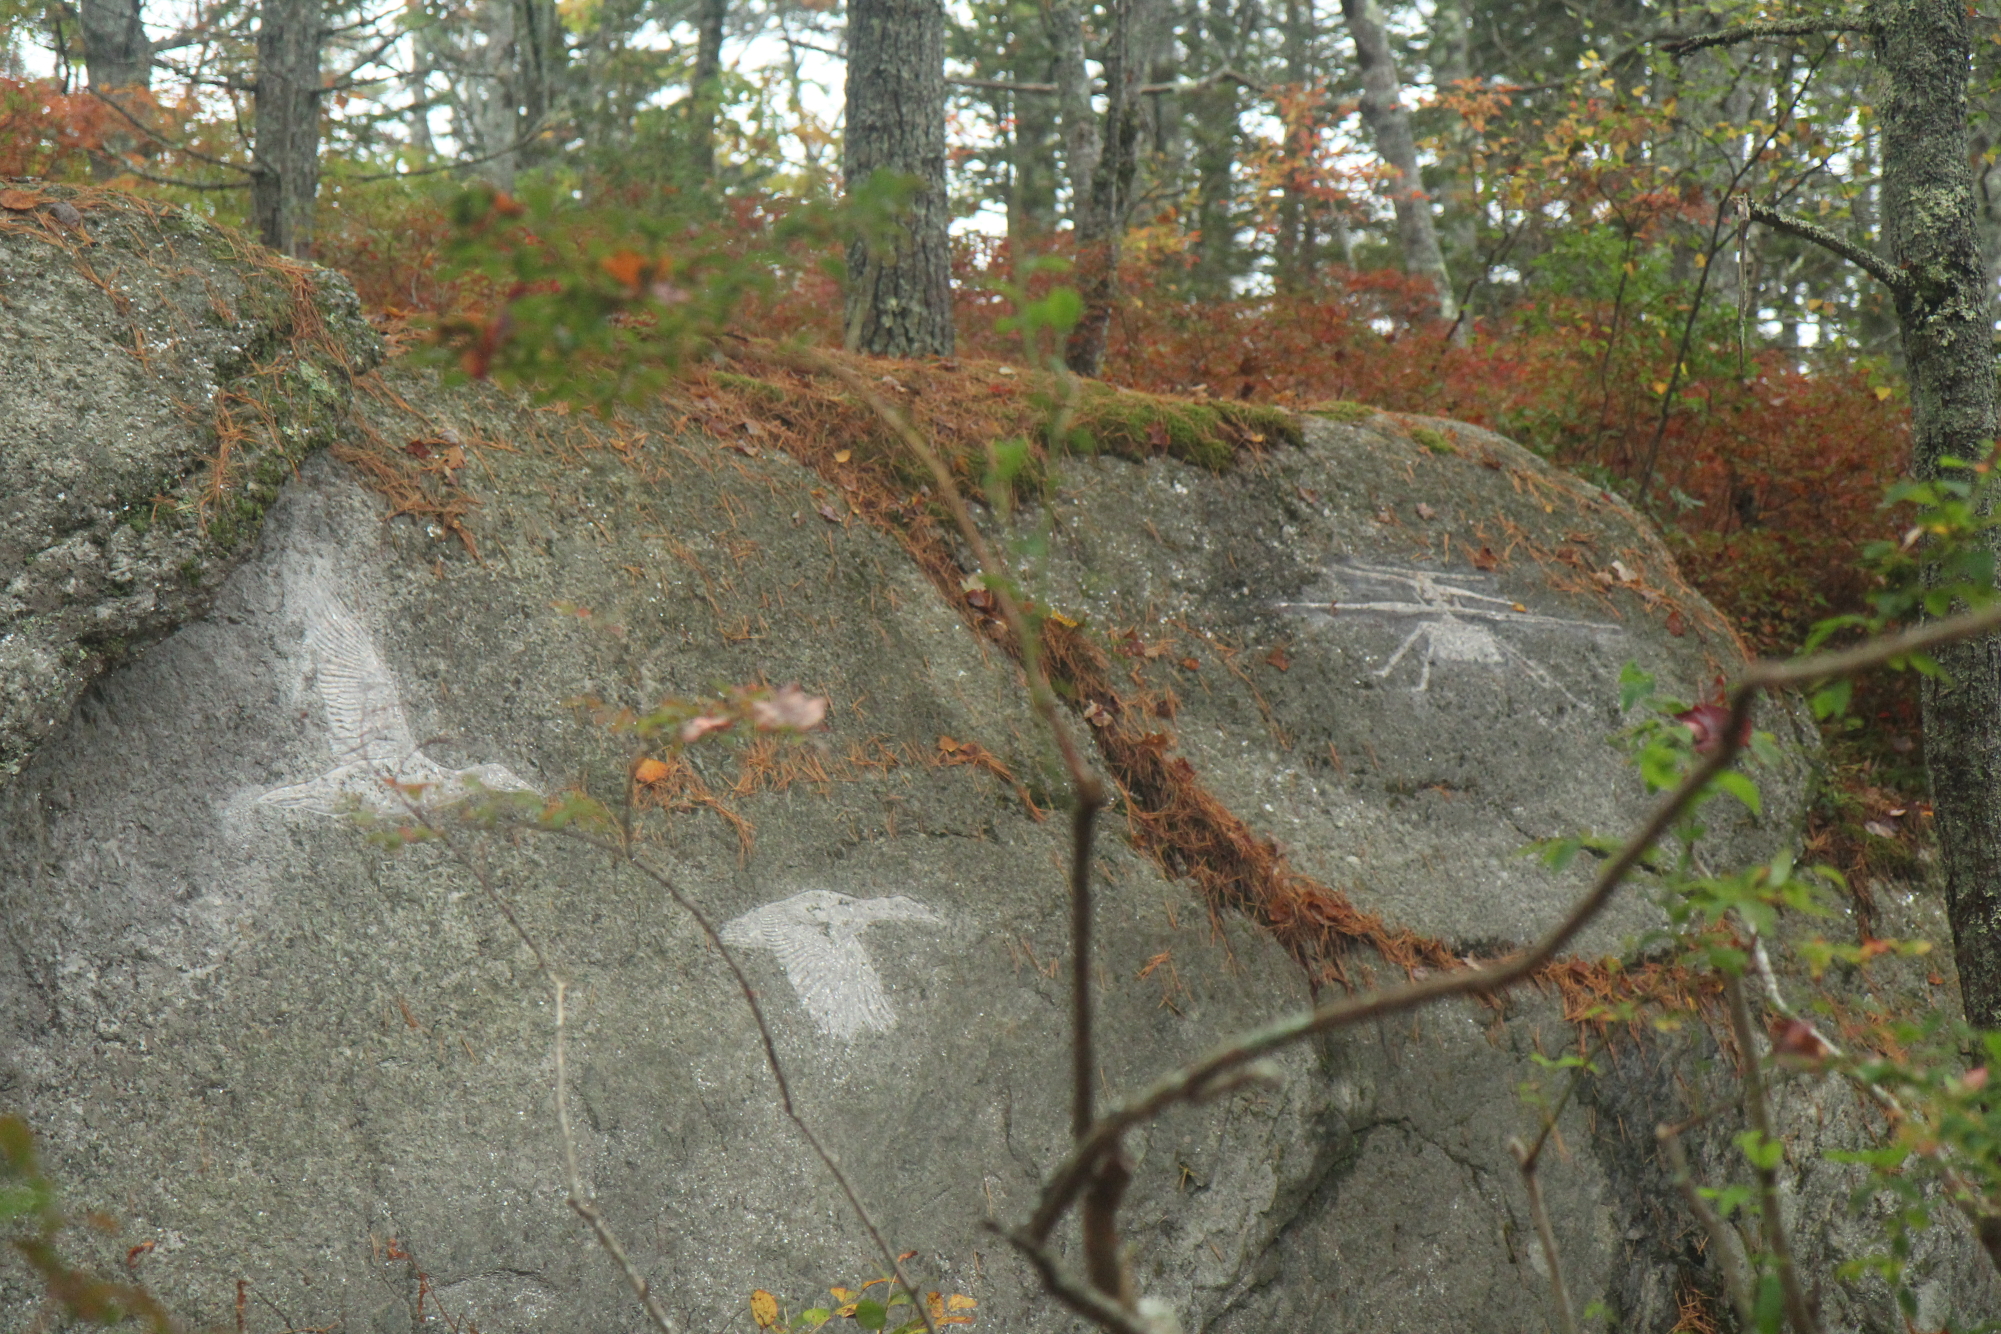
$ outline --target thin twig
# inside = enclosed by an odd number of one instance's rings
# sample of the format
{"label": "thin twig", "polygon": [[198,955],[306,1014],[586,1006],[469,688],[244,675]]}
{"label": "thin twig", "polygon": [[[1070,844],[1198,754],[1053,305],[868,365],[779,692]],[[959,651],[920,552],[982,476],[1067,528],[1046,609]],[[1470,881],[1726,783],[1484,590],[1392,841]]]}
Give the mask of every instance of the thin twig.
{"label": "thin twig", "polygon": [[1743,42],[1776,38],[1871,32],[1870,26],[1863,22],[1822,19],[1795,19],[1763,23],[1746,24],[1714,32],[1660,40],[1661,49],[1679,57],[1703,49]]}
{"label": "thin twig", "polygon": [[1667,1155],[1673,1174],[1673,1182],[1688,1208],[1703,1228],[1721,1268],[1726,1291],[1738,1316],[1740,1329],[1748,1330],[1756,1328],[1754,1304],[1741,1240],[1704,1195],[1692,1175],[1679,1133],[1688,1127],[1662,1124],[1656,1127],[1656,1137]]}
{"label": "thin twig", "polygon": [[1266,1054],[1322,1032],[1432,1004],[1449,997],[1491,994],[1520,984],[1551,959],[1602,910],[1616,889],[1709,782],[1736,758],[1753,699],[1762,691],[1801,688],[1895,662],[1951,642],[2001,628],[2001,602],[1993,606],[1878,639],[1850,649],[1785,661],[1764,661],[1749,666],[1730,695],[1730,717],[1720,731],[1720,744],[1662,801],[1641,828],[1604,864],[1594,885],[1533,948],[1510,959],[1343,999],[1286,1017],[1241,1036],[1190,1065],[1166,1075],[1146,1090],[1101,1116],[1091,1132],[1049,1178],[1024,1235],[1041,1244],[1088,1181],[1098,1159],[1109,1151],[1126,1131],[1174,1104],[1199,1099],[1226,1075]]}
{"label": "thin twig", "polygon": [[644,1276],[639,1273],[593,1200],[583,1187],[568,1113],[565,1045],[565,1000],[567,984],[559,978],[553,980],[556,1011],[555,1074],[557,1113],[568,1184],[568,1204],[591,1229],[600,1245],[618,1268],[656,1329],[662,1334],[673,1334],[672,1326]]}
{"label": "thin twig", "polygon": [[178,154],[220,167],[250,175],[256,174],[257,168],[227,161],[191,148],[182,143],[176,143],[157,130],[144,124],[119,102],[95,88],[87,88],[91,95],[108,106],[148,138],[159,141]]}
{"label": "thin twig", "polygon": [[1003,1235],[1036,1269],[1046,1289],[1074,1311],[1114,1334],[1152,1334],[1151,1330],[1133,1314],[1073,1274],[1042,1246],[1023,1231],[1006,1231],[990,1223],[989,1227]]}
{"label": "thin twig", "polygon": [[1517,1163],[1527,1194],[1531,1214],[1548,1270],[1557,1310],[1559,1334],[1578,1334],[1578,1327],[1571,1297],[1562,1273],[1560,1255],[1537,1173],[1537,1161],[1541,1144],[1533,1151],[1518,1138],[1511,1138],[1506,1145]]}
{"label": "thin twig", "polygon": [[1899,295],[1911,287],[1911,277],[1881,256],[1809,221],[1757,203],[1750,203],[1748,212],[1753,220],[1812,243],[1855,265]]}
{"label": "thin twig", "polygon": [[605,851],[658,885],[695,921],[710,945],[720,954],[733,977],[759,1031],[767,1065],[778,1091],[782,1110],[840,1189],[898,1285],[910,1295],[929,1334],[937,1334],[937,1329],[916,1288],[909,1281],[894,1250],[889,1245],[838,1162],[795,1107],[791,1087],[776,1050],[775,1040],[749,978],[707,915],[683,893],[673,878],[616,845],[578,830],[567,829],[562,832],[579,841]]}
{"label": "thin twig", "polygon": [[1090,881],[1093,829],[1099,803],[1079,800],[1074,814],[1071,878],[1071,919],[1072,1121],[1073,1137],[1080,1140],[1088,1134],[1094,1118],[1094,1072],[1092,995],[1090,974],[1093,909]]}
{"label": "thin twig", "polygon": [[1819,1327],[1799,1280],[1785,1223],[1776,1167],[1765,1165],[1764,1156],[1771,1146],[1780,1143],[1773,1133],[1773,1124],[1755,1036],[1741,976],[1726,971],[1723,976],[1728,1012],[1742,1058],[1745,1112],[1751,1128],[1759,1138],[1759,1154],[1753,1165],[1759,1188],[1765,1246],[1780,1282],[1788,1322],[1798,1334],[1818,1334]]}
{"label": "thin twig", "polygon": [[634,1294],[659,1334],[674,1334],[673,1327],[651,1291],[650,1285],[634,1264],[583,1184],[568,1112],[567,1089],[565,1003],[568,981],[555,971],[536,937],[524,927],[514,910],[494,886],[483,855],[476,860],[399,785],[395,787],[406,809],[474,876],[483,893],[496,908],[532,954],[555,999],[555,1100],[569,1207],[587,1224]]}

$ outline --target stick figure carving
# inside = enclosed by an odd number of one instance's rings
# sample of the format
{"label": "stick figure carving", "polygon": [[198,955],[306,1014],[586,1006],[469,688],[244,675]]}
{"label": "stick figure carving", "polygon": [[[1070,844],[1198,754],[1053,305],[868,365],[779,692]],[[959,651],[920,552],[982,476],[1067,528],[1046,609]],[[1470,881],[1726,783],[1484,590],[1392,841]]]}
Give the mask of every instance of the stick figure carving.
{"label": "stick figure carving", "polygon": [[865,900],[826,890],[808,890],[746,913],[725,925],[720,933],[726,945],[772,950],[807,1014],[824,1033],[847,1041],[866,1031],[887,1032],[897,1023],[879,976],[861,942],[862,933],[875,922],[907,921],[940,924],[942,919],[925,905],[901,895]]}
{"label": "stick figure carving", "polygon": [[1578,700],[1545,668],[1494,632],[1501,627],[1516,627],[1603,635],[1624,633],[1617,625],[1534,614],[1520,603],[1466,586],[1484,577],[1344,561],[1329,568],[1335,595],[1326,601],[1276,603],[1279,610],[1327,616],[1356,612],[1421,618],[1373,675],[1387,680],[1408,655],[1415,658],[1418,676],[1411,693],[1428,693],[1434,667],[1441,664],[1472,664],[1500,668],[1511,664],[1540,686],[1556,690],[1574,705]]}
{"label": "stick figure carving", "polygon": [[495,790],[534,791],[530,785],[499,764],[483,764],[460,770],[447,769],[421,753],[402,707],[399,692],[364,625],[318,582],[308,582],[298,591],[304,625],[304,638],[324,716],[333,766],[311,781],[270,789],[256,797],[256,804],[338,815],[356,804],[380,814],[403,813],[403,801],[383,780],[425,785],[424,802],[450,801],[466,794],[470,779]]}

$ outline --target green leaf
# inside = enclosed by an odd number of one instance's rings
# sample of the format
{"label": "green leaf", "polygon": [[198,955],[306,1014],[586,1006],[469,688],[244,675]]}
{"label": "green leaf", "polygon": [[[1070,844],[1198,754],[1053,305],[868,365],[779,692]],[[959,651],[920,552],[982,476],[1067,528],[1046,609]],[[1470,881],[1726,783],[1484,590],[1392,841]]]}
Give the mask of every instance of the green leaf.
{"label": "green leaf", "polygon": [[1738,800],[1755,816],[1762,813],[1761,795],[1755,783],[1747,775],[1735,770],[1724,770],[1716,775],[1713,781],[1718,788]]}
{"label": "green leaf", "polygon": [[852,1319],[865,1330],[883,1330],[887,1322],[886,1309],[883,1304],[872,1299],[862,1299],[855,1304],[855,1310]]}
{"label": "green leaf", "polygon": [[1651,674],[1643,671],[1633,662],[1629,661],[1622,667],[1619,679],[1621,712],[1627,712],[1652,693],[1655,679]]}
{"label": "green leaf", "polygon": [[815,1307],[803,1311],[796,1317],[795,1326],[806,1329],[817,1329],[826,1324],[832,1317],[831,1310]]}

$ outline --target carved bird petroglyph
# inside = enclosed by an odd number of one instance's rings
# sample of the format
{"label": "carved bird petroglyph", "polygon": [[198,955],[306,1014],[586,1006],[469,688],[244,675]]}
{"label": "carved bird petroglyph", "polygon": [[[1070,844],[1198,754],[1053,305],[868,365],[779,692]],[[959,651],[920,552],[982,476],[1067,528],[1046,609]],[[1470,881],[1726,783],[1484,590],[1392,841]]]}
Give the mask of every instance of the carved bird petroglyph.
{"label": "carved bird petroglyph", "polygon": [[467,794],[470,779],[494,790],[534,791],[531,786],[499,764],[483,764],[460,770],[448,770],[420,752],[403,710],[398,691],[366,628],[329,591],[309,583],[300,593],[306,645],[326,723],[334,767],[309,782],[271,789],[257,797],[257,804],[339,815],[356,804],[384,815],[403,812],[403,799],[383,781],[427,785],[422,800],[427,803],[454,800]]}
{"label": "carved bird petroglyph", "polygon": [[896,921],[939,923],[943,920],[926,906],[903,895],[863,900],[827,890],[809,890],[746,913],[725,925],[720,934],[725,943],[734,947],[771,949],[807,1013],[821,1030],[838,1039],[852,1039],[865,1030],[887,1032],[896,1022],[879,976],[862,945],[861,935],[872,923]]}

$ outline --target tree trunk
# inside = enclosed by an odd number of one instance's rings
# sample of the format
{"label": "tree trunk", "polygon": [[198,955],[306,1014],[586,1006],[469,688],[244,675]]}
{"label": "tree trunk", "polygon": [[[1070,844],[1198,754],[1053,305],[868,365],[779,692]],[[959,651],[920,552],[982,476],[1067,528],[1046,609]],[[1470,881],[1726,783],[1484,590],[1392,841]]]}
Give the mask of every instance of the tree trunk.
{"label": "tree trunk", "polygon": [[[89,88],[101,94],[150,86],[152,47],[144,31],[140,0],[79,0],[79,16]],[[94,178],[104,181],[118,174],[117,158],[140,147],[140,137],[130,124],[114,113],[107,118],[101,143],[106,156],[92,156],[91,167]]]}
{"label": "tree trunk", "polygon": [[284,254],[305,257],[310,244],[319,169],[318,144],[321,81],[320,58],[324,35],[320,0],[264,0],[258,29],[252,177],[252,215],[264,244]]}
{"label": "tree trunk", "polygon": [[1065,361],[1072,373],[1094,377],[1101,373],[1112,311],[1117,298],[1121,240],[1130,200],[1142,122],[1137,91],[1142,64],[1136,57],[1144,24],[1141,0],[1113,0],[1113,30],[1102,61],[1107,97],[1101,150],[1092,176],[1088,207],[1078,211],[1078,285],[1085,311],[1066,344]]}
{"label": "tree trunk", "polygon": [[80,25],[90,89],[100,92],[150,86],[152,48],[142,24],[141,0],[79,0]]}
{"label": "tree trunk", "polygon": [[[1445,261],[1448,272],[1457,265],[1463,275],[1480,269],[1476,167],[1472,138],[1464,120],[1454,114],[1446,134],[1450,147],[1450,160],[1446,165],[1441,192],[1443,230],[1452,255]],[[1468,0],[1440,0],[1435,7],[1431,28],[1432,81],[1441,91],[1472,78]],[[1462,322],[1455,336],[1463,340],[1467,325]],[[1468,307],[1472,304],[1472,287],[1465,292]]]}
{"label": "tree trunk", "polygon": [[721,53],[729,0],[701,0],[697,21],[698,35],[697,53],[691,80],[689,170],[696,183],[711,180],[715,173],[715,128],[721,101],[719,79],[721,68]]}
{"label": "tree trunk", "polygon": [[517,0],[515,73],[517,118],[515,136],[522,165],[531,165],[547,155],[536,140],[558,114],[566,55],[564,31],[555,0]]}
{"label": "tree trunk", "polygon": [[[1310,280],[1314,266],[1314,227],[1306,191],[1309,156],[1314,145],[1314,126],[1295,114],[1282,124],[1284,173],[1274,240],[1274,283],[1281,293],[1298,292]],[[1314,17],[1312,0],[1286,0],[1281,46],[1286,84],[1303,95],[1311,77],[1309,53],[1313,37]]]}
{"label": "tree trunk", "polygon": [[1392,195],[1407,272],[1431,278],[1437,294],[1437,311],[1442,320],[1456,318],[1456,303],[1418,166],[1409,116],[1400,100],[1401,82],[1385,30],[1382,14],[1375,0],[1342,0],[1342,10],[1355,45],[1364,88],[1359,107],[1383,161],[1393,171]]}
{"label": "tree trunk", "polygon": [[848,249],[850,280],[845,309],[846,344],[850,349],[891,356],[949,355],[954,345],[948,237],[949,210],[945,174],[944,8],[941,0],[852,0],[849,11],[843,176],[850,193],[880,170],[916,178],[919,184],[896,237],[857,240]]}
{"label": "tree trunk", "polygon": [[[1878,62],[1887,75],[1891,93],[1880,106],[1883,168],[1882,213],[1888,257],[1910,280],[1898,291],[1897,304],[1912,396],[1915,465],[1922,475],[1937,475],[1942,457],[1983,460],[1993,446],[1995,405],[1991,295],[1986,289],[1967,150],[1968,20],[1960,0],[1880,0],[1871,10]],[[2001,635],[1937,650],[1944,677],[1926,677],[1922,685],[1925,743],[1960,982],[1968,1019],[1982,1027],[2001,1027]]]}
{"label": "tree trunk", "polygon": [[472,79],[469,93],[473,156],[479,160],[478,173],[498,191],[512,192],[519,162],[514,146],[518,138],[515,68],[518,62],[516,0],[487,0],[476,11],[476,22],[482,39],[478,52],[478,74]]}
{"label": "tree trunk", "polygon": [[1098,117],[1093,104],[1083,17],[1084,0],[1056,0],[1045,9],[1049,38],[1054,56],[1054,81],[1057,87],[1058,114],[1070,194],[1070,218],[1076,238],[1101,230],[1089,216],[1094,181],[1102,147]]}

